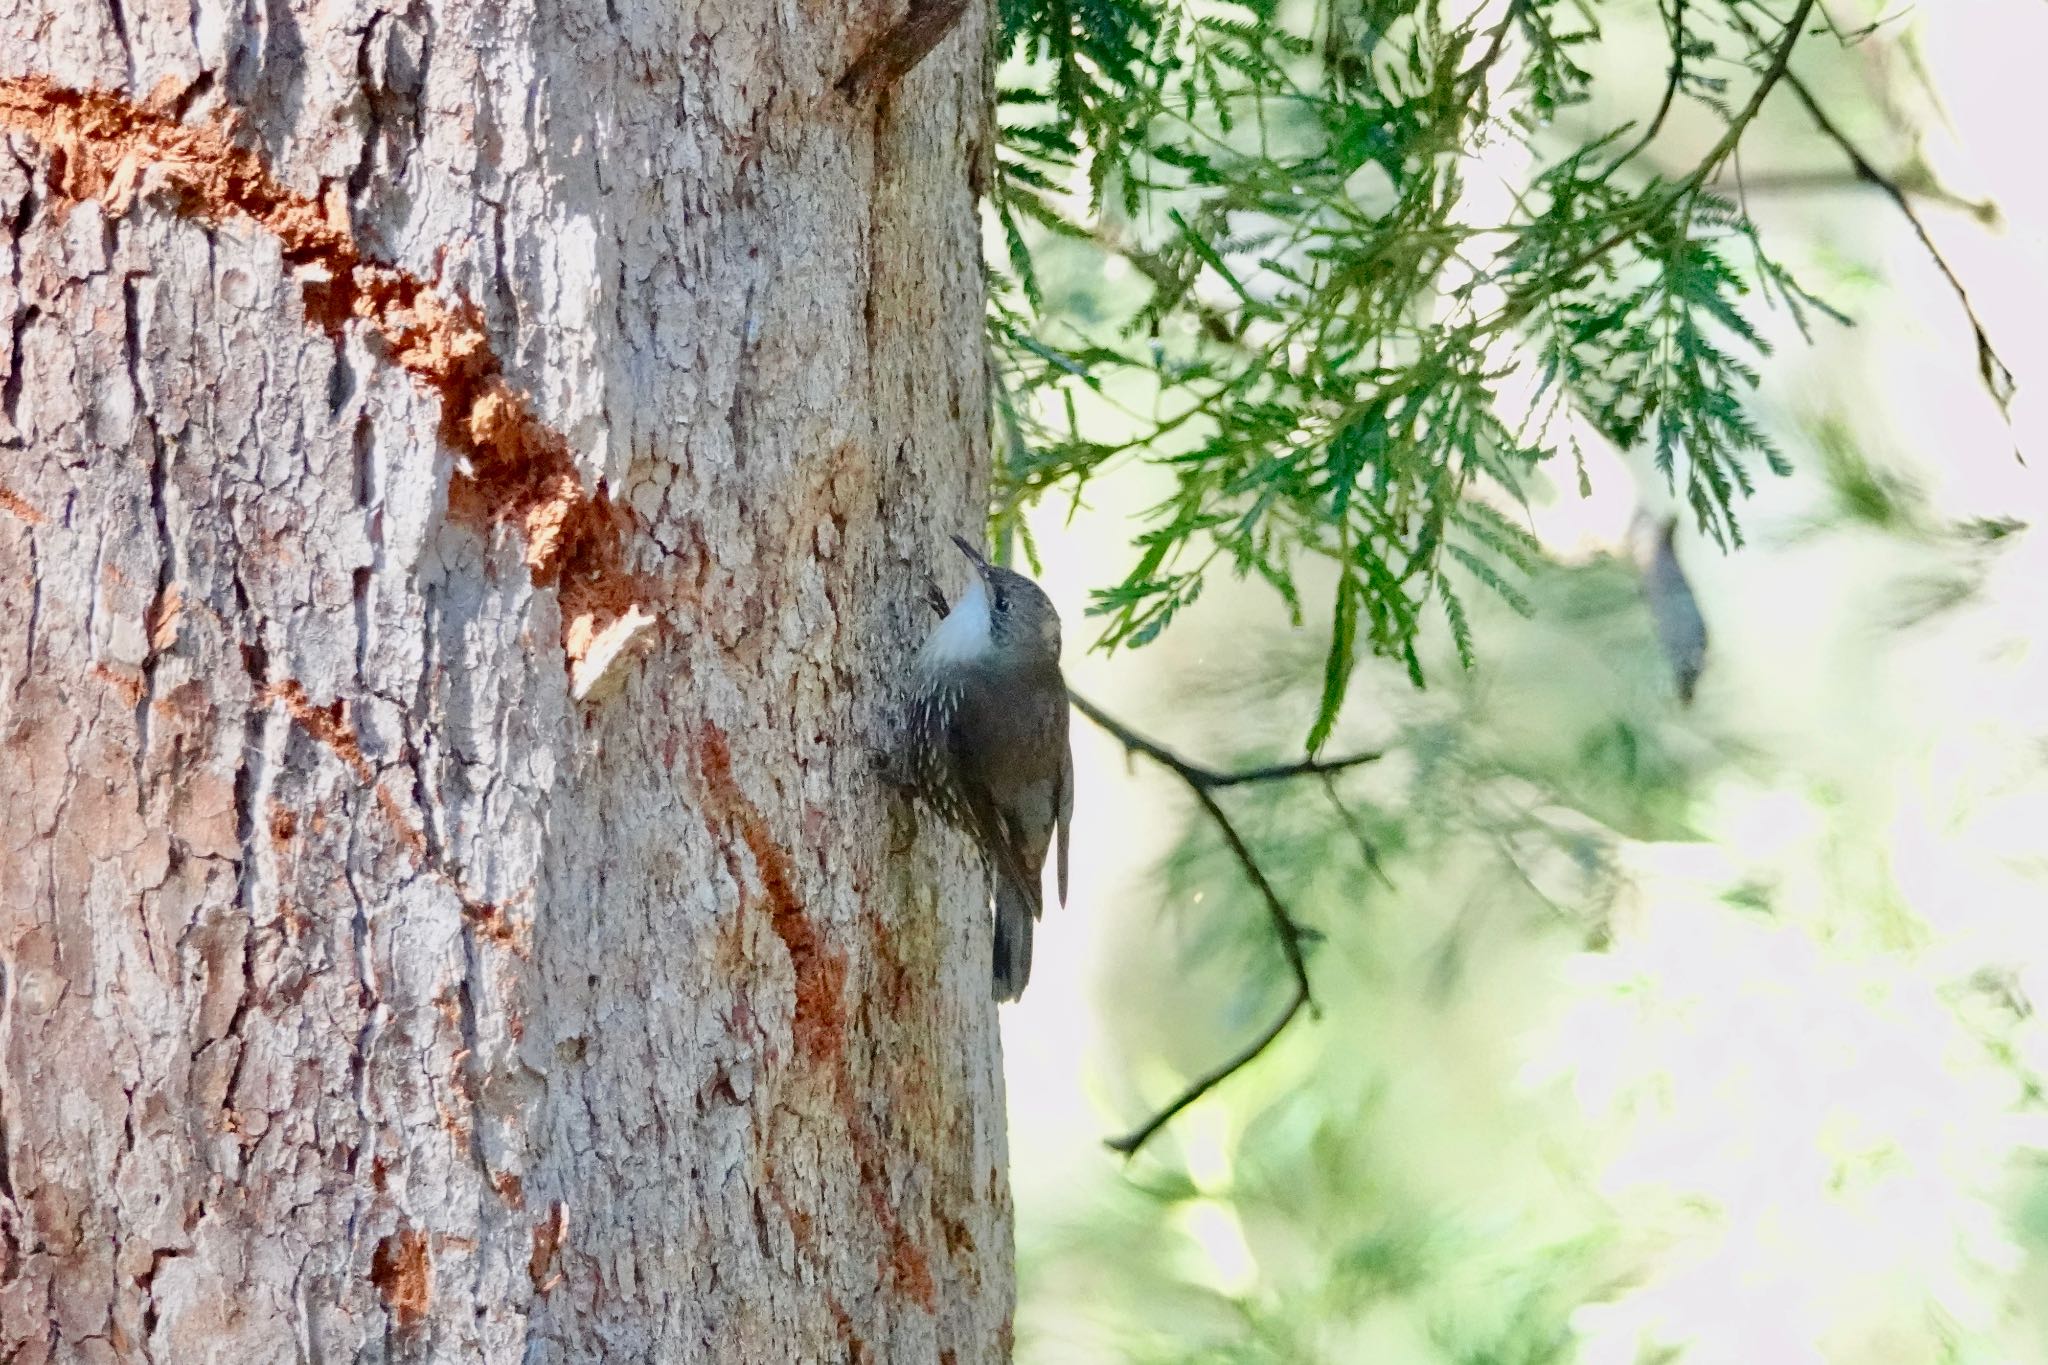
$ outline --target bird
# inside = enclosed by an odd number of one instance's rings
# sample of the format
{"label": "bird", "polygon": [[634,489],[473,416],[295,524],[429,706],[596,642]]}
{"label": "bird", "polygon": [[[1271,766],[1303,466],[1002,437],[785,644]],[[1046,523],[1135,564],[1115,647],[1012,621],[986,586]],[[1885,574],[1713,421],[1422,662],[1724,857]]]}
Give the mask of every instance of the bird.
{"label": "bird", "polygon": [[1680,565],[1675,550],[1676,516],[1654,521],[1645,513],[1639,513],[1631,528],[1631,544],[1660,645],[1671,668],[1681,704],[1690,706],[1707,661],[1708,639],[1706,625],[1689,582]]}
{"label": "bird", "polygon": [[1054,845],[1058,897],[1065,904],[1074,788],[1067,691],[1060,668],[1061,624],[1051,600],[1032,579],[991,561],[957,534],[951,540],[969,560],[974,572],[965,592],[950,606],[934,584],[927,598],[943,618],[930,632],[916,659],[904,757],[908,784],[942,817],[973,836],[990,865],[994,879],[993,996],[1002,1003],[1019,999],[1029,979],[1035,925],[1043,907],[1042,878],[1049,849]]}

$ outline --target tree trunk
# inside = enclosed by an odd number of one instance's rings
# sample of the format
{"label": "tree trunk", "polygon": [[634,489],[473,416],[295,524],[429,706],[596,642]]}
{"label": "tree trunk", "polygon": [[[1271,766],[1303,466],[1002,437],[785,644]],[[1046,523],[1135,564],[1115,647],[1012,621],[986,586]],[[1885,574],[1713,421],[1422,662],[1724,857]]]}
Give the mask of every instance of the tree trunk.
{"label": "tree trunk", "polygon": [[0,1138],[0,1360],[989,1360],[1007,1355],[1013,1270],[983,875],[961,839],[915,822],[874,777],[898,676],[927,625],[917,584],[983,509],[985,401],[975,183],[984,153],[988,50],[983,6],[904,1],[630,0],[583,4],[0,0]]}

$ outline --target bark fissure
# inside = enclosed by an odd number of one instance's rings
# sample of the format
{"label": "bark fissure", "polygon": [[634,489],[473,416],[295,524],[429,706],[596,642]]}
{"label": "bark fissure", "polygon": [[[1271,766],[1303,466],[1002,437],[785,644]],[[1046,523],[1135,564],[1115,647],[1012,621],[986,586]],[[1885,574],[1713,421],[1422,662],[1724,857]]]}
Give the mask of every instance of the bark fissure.
{"label": "bark fissure", "polygon": [[[270,728],[267,710],[247,714],[240,762],[237,767],[233,791],[237,847],[238,903],[249,916],[242,925],[234,1003],[222,1035],[210,1044],[232,1050],[221,1095],[219,1120],[225,1132],[243,1133],[236,1101],[241,1074],[250,1054],[250,1041],[244,1031],[255,1000],[257,984],[258,916],[265,895],[258,841],[258,812],[268,796],[269,741],[262,734]],[[218,954],[208,962],[211,969],[222,964]],[[208,981],[209,992],[216,985]]]}
{"label": "bark fissure", "polygon": [[[12,320],[9,370],[4,380],[0,380],[0,418],[4,418],[9,429],[9,444],[25,443],[26,438],[20,427],[20,398],[26,376],[25,344],[28,331],[40,314],[40,310],[34,303],[18,308]],[[15,241],[20,242],[28,214],[25,208],[23,216],[24,227],[15,231]],[[19,264],[14,287],[19,290]]]}
{"label": "bark fissure", "polygon": [[371,185],[382,139],[382,104],[378,81],[371,64],[371,46],[378,39],[385,14],[379,10],[364,26],[357,46],[355,69],[367,110],[367,123],[360,152],[347,178],[347,190],[351,200],[360,199]]}
{"label": "bark fissure", "polygon": [[148,483],[151,520],[157,547],[156,575],[149,618],[145,618],[146,650],[141,668],[141,685],[135,703],[136,741],[134,755],[137,814],[147,813],[149,788],[146,778],[156,700],[162,611],[171,594],[175,578],[176,553],[166,500],[171,447],[156,427],[142,379],[142,324],[136,278],[131,276],[123,280],[125,359],[135,411],[146,427],[150,461]]}
{"label": "bark fissure", "polygon": [[108,8],[115,39],[121,49],[128,82],[132,83],[134,74],[134,51],[129,37],[127,19],[122,0],[108,0]]}
{"label": "bark fissure", "polygon": [[356,374],[348,356],[347,337],[334,335],[331,339],[332,362],[327,393],[328,413],[330,421],[339,421],[357,392]]}
{"label": "bark fissure", "polygon": [[122,680],[112,677],[103,660],[98,657],[100,641],[100,619],[106,585],[106,552],[109,535],[103,530],[95,536],[84,622],[84,636],[93,649],[95,675],[118,686]]}
{"label": "bark fissure", "polygon": [[30,509],[32,516],[23,516],[23,520],[28,521],[30,528],[25,538],[27,544],[30,579],[30,596],[24,628],[24,674],[34,674],[37,662],[38,629],[42,613],[43,587],[38,540],[34,527],[41,518]]}
{"label": "bark fissure", "polygon": [[[352,905],[349,930],[357,1008],[362,1016],[346,1060],[348,1091],[357,1127],[344,1165],[353,1180],[344,1235],[352,1261],[358,1246],[360,1233],[375,1201],[382,1195],[382,1181],[373,1178],[381,1159],[376,1150],[384,1129],[371,1095],[370,1059],[375,1053],[386,1012],[375,959],[369,907],[357,871],[363,835],[361,826],[351,822],[342,869]],[[366,1170],[362,1158],[366,1147],[371,1157]]]}
{"label": "bark fissure", "polygon": [[157,1278],[165,1261],[192,1255],[190,1247],[160,1247],[152,1248],[148,1267],[135,1277],[135,1283],[142,1296],[140,1319],[143,1336],[141,1346],[145,1360],[154,1359],[149,1342],[156,1333],[159,1321],[159,1308],[156,1301],[155,1288]]}

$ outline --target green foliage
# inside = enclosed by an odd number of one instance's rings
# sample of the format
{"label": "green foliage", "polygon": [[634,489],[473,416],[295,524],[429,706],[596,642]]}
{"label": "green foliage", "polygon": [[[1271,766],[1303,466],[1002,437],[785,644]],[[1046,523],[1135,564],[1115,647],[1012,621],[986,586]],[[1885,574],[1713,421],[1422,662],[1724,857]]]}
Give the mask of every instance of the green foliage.
{"label": "green foliage", "polygon": [[[1389,880],[1374,879],[1318,782],[1233,792],[1232,814],[1312,939],[1320,1015],[1166,1129],[1088,1207],[1084,1226],[1027,1210],[1022,1360],[1493,1363],[1824,1358],[1796,1343],[1898,1337],[1890,1358],[2018,1361],[2048,1358],[2000,1339],[2009,1313],[2045,1344],[2030,1284],[2048,1250],[2048,1201],[2039,1124],[2044,1036],[2012,961],[2039,960],[2026,897],[1989,907],[1951,891],[1983,874],[1976,843],[1962,842],[1939,876],[1894,856],[1957,820],[1981,837],[1965,802],[1901,816],[1878,779],[1920,741],[1854,704],[1861,671],[1815,708],[1828,725],[1791,725],[1756,748],[1707,739],[1675,708],[1640,590],[1626,566],[1609,559],[1530,574],[1531,619],[1483,596],[1471,604],[1492,665],[1416,695],[1374,687],[1390,759],[1344,773],[1338,794],[1381,850]],[[1116,968],[1106,1002],[1142,1102],[1166,1088],[1154,1069],[1192,1070],[1266,1021],[1289,984],[1256,895],[1199,818],[1157,883],[1169,933],[1148,924]],[[1243,735],[1243,716],[1291,710],[1313,684],[1305,659],[1275,630],[1250,651],[1268,670],[1227,687],[1206,676],[1173,697],[1176,714],[1215,722],[1204,751],[1234,769],[1282,757]],[[1869,578],[1869,529],[1841,514],[1825,542],[1762,537],[1754,551],[1809,575]],[[1974,766],[2011,744],[2011,728],[1947,724],[1943,742],[1984,749],[1965,767],[2043,795],[2038,760]],[[1955,718],[1980,703],[1982,656],[1964,650],[1925,703]],[[1834,642],[1785,645],[1788,673],[1867,644],[1860,619]],[[1883,586],[1920,571],[1921,537],[1887,532],[1915,555],[1883,566]],[[1773,670],[1723,680],[1782,706]],[[1795,1306],[1761,1319],[1726,1308],[1764,1295]],[[1967,565],[1979,547],[1960,535],[1939,542],[1943,561]],[[1999,1234],[2008,1222],[2029,1256],[2024,1271]],[[1367,661],[1360,676],[1383,682],[1394,669]],[[1953,635],[1921,645],[1952,656]]]}
{"label": "green foliage", "polygon": [[[1706,188],[1776,79],[1811,2],[1753,42],[1731,1],[1678,7],[1669,20],[1670,89],[1651,124],[1574,141],[1555,132],[1555,117],[1588,99],[1587,55],[1602,38],[1591,4],[1517,0],[1485,25],[1441,0],[1003,0],[999,174],[993,206],[1005,257],[993,280],[990,326],[1001,389],[1000,528],[1019,525],[1018,506],[1057,487],[1079,499],[1091,477],[1123,460],[1152,462],[1171,485],[1148,514],[1129,573],[1095,598],[1105,648],[1151,642],[1221,569],[1268,583],[1298,625],[1310,600],[1326,604],[1329,639],[1310,750],[1328,739],[1363,651],[1400,661],[1417,687],[1425,681],[1417,637],[1438,617],[1469,665],[1473,638],[1459,585],[1476,582],[1516,607],[1538,547],[1510,514],[1557,460],[1563,411],[1623,447],[1644,446],[1716,540],[1739,541],[1735,504],[1757,467],[1785,468],[1745,405],[1767,347],[1753,319],[1753,292],[1801,317],[1817,305],[1765,251],[1744,214]],[[1636,159],[1676,97],[1707,102],[1728,120],[1727,136],[1682,178],[1642,177]],[[1061,272],[1098,275],[1115,259],[1142,289],[1092,293],[1087,310],[1047,294],[1039,262],[1053,253],[1082,253]],[[1471,188],[1518,166],[1505,221],[1482,221]],[[1728,70],[1750,69],[1742,107],[1725,105]]]}
{"label": "green foliage", "polygon": [[[2039,977],[2039,749],[2025,633],[1991,629],[1991,602],[2026,619],[2028,577],[1999,565],[2027,544],[1996,498],[1957,501],[1900,450],[1890,404],[1856,402],[1813,441],[1812,508],[1756,521],[1766,574],[1724,580],[1712,699],[1680,713],[1635,571],[1623,561],[1546,565],[1520,506],[1586,478],[1578,444],[1611,441],[1660,469],[1708,536],[1736,544],[1748,491],[1784,463],[1750,401],[1773,339],[1823,313],[1715,186],[1816,6],[1663,0],[1661,40],[1670,83],[1622,130],[1587,119],[1609,11],[1538,0],[1468,12],[1428,0],[1230,4],[1174,0],[1007,3],[995,334],[1001,443],[998,530],[1023,529],[1019,508],[1136,464],[1156,494],[1126,576],[1096,601],[1110,646],[1146,644],[1222,572],[1263,581],[1296,628],[1253,633],[1171,699],[1176,732],[1213,718],[1189,750],[1224,768],[1283,760],[1268,718],[1324,741],[1348,698],[1386,760],[1317,780],[1232,788],[1220,799],[1306,943],[1317,1010],[1172,1121],[1086,1206],[1024,1209],[1022,1355],[1042,1360],[1499,1362],[1851,1357],[1861,1341],[1903,1359],[2048,1359],[2036,1285],[2048,1258]],[[1105,1130],[1145,1115],[1267,1026],[1293,990],[1292,967],[1232,846],[1201,817],[1151,881],[1164,923],[1141,925],[1099,996],[1127,1075],[1110,1081]],[[1714,110],[1725,133],[1690,165],[1656,135],[1680,101]]]}

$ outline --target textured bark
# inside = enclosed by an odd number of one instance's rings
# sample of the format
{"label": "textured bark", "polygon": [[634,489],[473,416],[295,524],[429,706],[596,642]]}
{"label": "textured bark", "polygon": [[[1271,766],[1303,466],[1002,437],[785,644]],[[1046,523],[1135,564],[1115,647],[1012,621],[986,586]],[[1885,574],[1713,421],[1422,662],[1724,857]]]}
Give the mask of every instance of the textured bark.
{"label": "textured bark", "polygon": [[906,1],[616,0],[606,4],[0,0],[0,1360],[988,1360],[1007,1354],[1012,1242],[982,874],[959,839],[909,817],[874,777],[897,674],[925,626],[916,585],[981,507],[985,405],[975,180],[983,154],[988,18],[977,2],[907,75],[840,83],[913,14]]}

